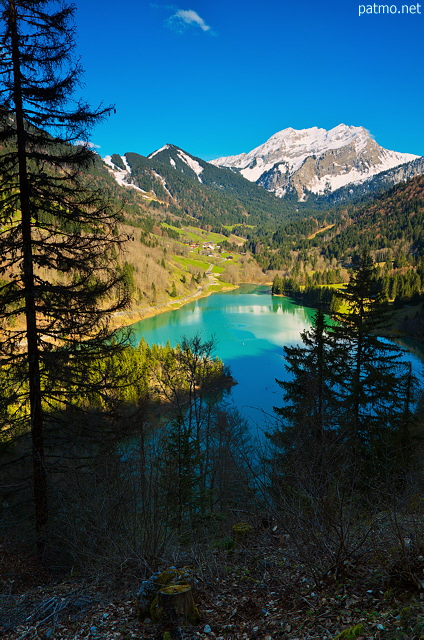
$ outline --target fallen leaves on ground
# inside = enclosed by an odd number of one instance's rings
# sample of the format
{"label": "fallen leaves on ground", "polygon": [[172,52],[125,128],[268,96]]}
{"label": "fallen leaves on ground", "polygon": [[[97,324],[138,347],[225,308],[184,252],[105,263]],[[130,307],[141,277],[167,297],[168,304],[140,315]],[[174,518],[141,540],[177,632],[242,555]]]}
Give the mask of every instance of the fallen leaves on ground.
{"label": "fallen leaves on ground", "polygon": [[[288,561],[282,548],[274,541],[262,546],[258,542],[234,552],[215,551],[213,571],[199,561],[194,566],[193,594],[201,615],[201,622],[197,626],[184,625],[172,631],[171,637],[187,640],[327,640],[339,638],[343,640],[419,640],[424,638],[424,596],[419,590],[399,585],[391,588],[385,575],[367,559],[346,565],[342,575],[329,575],[318,583],[314,582],[305,567]],[[1,596],[0,630],[9,640],[31,640],[36,637],[51,640],[162,640],[167,627],[148,620],[141,622],[137,619],[136,594],[144,576],[140,576],[140,583],[125,589],[114,587],[110,576],[94,580],[72,578],[55,582],[44,578],[41,584],[34,586],[34,567],[30,571],[30,578],[27,585],[22,577],[23,566],[17,562],[16,567],[22,569],[17,582],[5,587]]]}

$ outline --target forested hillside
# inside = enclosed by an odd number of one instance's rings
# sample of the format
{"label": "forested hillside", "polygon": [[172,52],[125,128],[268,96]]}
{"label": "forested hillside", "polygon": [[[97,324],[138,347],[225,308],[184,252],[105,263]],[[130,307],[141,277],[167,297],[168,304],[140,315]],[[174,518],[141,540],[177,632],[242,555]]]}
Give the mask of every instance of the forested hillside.
{"label": "forested hillside", "polygon": [[[176,148],[171,148],[148,160],[136,154],[126,154],[127,162],[132,165],[133,181],[149,190],[149,198],[134,189],[125,189],[127,201],[124,212],[127,223],[140,228],[140,242],[149,248],[140,259],[144,262],[154,256],[151,267],[162,283],[153,295],[150,283],[143,283],[136,268],[132,271],[139,302],[143,299],[152,303],[158,298],[160,288],[170,291],[175,279],[175,266],[181,270],[182,262],[172,263],[168,250],[189,259],[191,237],[196,227],[203,228],[202,234],[220,230],[220,235],[215,238],[221,250],[234,251],[232,264],[226,263],[222,281],[233,283],[241,281],[271,281],[276,277],[274,292],[292,295],[314,306],[321,303],[329,309],[334,291],[322,288],[339,286],[349,280],[349,271],[363,251],[368,251],[378,266],[377,271],[386,299],[400,305],[410,302],[419,303],[424,287],[423,233],[424,225],[424,177],[416,177],[362,204],[310,214],[306,211],[297,211],[295,218],[291,213],[282,227],[269,211],[263,216],[255,205],[248,217],[240,198],[239,181],[248,182],[230,171],[219,168],[217,178],[206,166],[201,175],[205,182],[222,179],[223,175],[230,174],[229,184],[236,177],[237,193],[230,214],[228,196],[217,197],[216,191],[200,183],[196,174],[179,159]],[[185,285],[203,272],[191,265],[189,274],[180,272],[176,281],[178,296],[190,291]],[[167,178],[160,181],[152,173],[152,163],[165,154],[174,161],[176,167],[158,162],[157,166]],[[420,312],[418,308],[417,327],[409,318],[401,319],[402,328],[418,336],[421,327]],[[246,249],[251,252],[259,269],[255,271],[251,258],[236,255]],[[132,264],[136,261],[133,244],[130,250]],[[113,189],[125,191],[115,183]],[[184,172],[179,169],[178,160],[184,167]],[[244,220],[230,225],[230,220]],[[163,271],[165,261],[169,273]],[[172,196],[166,181],[174,192]],[[186,172],[194,174],[188,178]]]}
{"label": "forested hillside", "polygon": [[[123,275],[128,285],[131,297],[130,310],[115,319],[116,323],[126,324],[137,319],[151,307],[160,308],[179,299],[199,295],[243,281],[265,281],[265,277],[260,268],[244,250],[244,240],[238,235],[233,235],[233,230],[239,233],[243,232],[243,225],[229,224],[228,219],[245,221],[247,217],[245,208],[237,201],[205,187],[200,193],[193,189],[189,179],[175,171],[173,186],[176,195],[172,198],[155,176],[149,161],[136,154],[134,159],[129,155],[134,164],[134,179],[144,186],[143,191],[119,185],[99,156],[93,155],[93,162],[86,168],[85,181],[92,191],[99,190],[107,196],[111,205],[118,213],[116,233],[123,232],[128,237],[122,254],[117,253],[114,257],[116,272]],[[9,272],[0,277],[0,283],[8,282]],[[148,168],[147,174],[143,173],[145,164]]]}
{"label": "forested hillside", "polygon": [[[377,276],[381,281],[385,298],[398,303],[418,302],[424,290],[424,177],[419,176],[384,193],[367,204],[345,207],[284,225],[273,233],[260,236],[251,233],[248,245],[255,254],[258,262],[264,269],[276,273],[275,293],[301,294],[303,290],[325,285],[337,285],[348,281],[348,271],[357,261],[359,256],[365,251],[371,255],[378,266]],[[333,293],[320,293],[328,306]]]}
{"label": "forested hillside", "polygon": [[[327,246],[323,251],[329,257],[335,257],[339,260],[350,260],[354,254],[366,249],[374,253],[378,261],[394,261],[398,267],[415,264],[422,256],[424,244],[424,175],[411,180],[406,184],[402,184],[381,195],[373,202],[366,206],[349,209],[344,213],[342,222],[322,239],[322,248],[327,240]],[[321,238],[317,238],[318,247]]]}
{"label": "forested hillside", "polygon": [[[226,224],[256,224],[261,221],[269,220],[274,223],[296,215],[296,208],[294,204],[284,202],[255,184],[228,169],[217,168],[201,160],[184,154],[192,163],[196,162],[202,170],[200,180],[194,171],[180,159],[177,152],[183,153],[175,147],[170,146],[166,151],[159,152],[152,157],[146,158],[136,153],[126,153],[125,158],[131,170],[131,182],[142,190],[155,194],[156,198],[169,206],[171,211],[180,216],[190,216],[201,227],[208,225],[218,231]],[[118,168],[122,168],[122,158],[113,154],[111,158]]]}

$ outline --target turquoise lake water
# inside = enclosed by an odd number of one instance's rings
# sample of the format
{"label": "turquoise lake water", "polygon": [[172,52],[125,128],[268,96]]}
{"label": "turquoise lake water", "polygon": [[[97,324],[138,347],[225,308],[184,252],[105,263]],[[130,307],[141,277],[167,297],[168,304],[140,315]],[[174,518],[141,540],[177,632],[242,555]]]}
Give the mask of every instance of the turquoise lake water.
{"label": "turquoise lake water", "polygon": [[[238,383],[231,391],[233,402],[251,424],[251,428],[261,430],[273,421],[272,407],[282,405],[282,391],[274,380],[286,378],[283,346],[300,343],[300,333],[310,327],[315,310],[298,305],[285,298],[271,296],[270,288],[253,285],[243,285],[238,289],[223,293],[218,293],[185,305],[179,309],[149,318],[132,325],[132,342],[137,345],[143,336],[149,344],[165,344],[168,340],[173,347],[185,336],[189,338],[200,333],[205,340],[215,337],[216,343],[215,355],[222,359],[230,368],[233,376]],[[422,365],[417,357],[410,355],[415,372],[421,372]]]}

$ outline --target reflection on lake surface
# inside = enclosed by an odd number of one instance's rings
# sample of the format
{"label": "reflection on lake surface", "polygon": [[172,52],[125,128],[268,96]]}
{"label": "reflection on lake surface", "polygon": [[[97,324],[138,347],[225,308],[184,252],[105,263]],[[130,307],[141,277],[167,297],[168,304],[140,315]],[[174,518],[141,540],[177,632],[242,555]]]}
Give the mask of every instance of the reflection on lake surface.
{"label": "reflection on lake surface", "polygon": [[[189,339],[199,332],[206,341],[214,336],[216,343],[215,354],[227,364],[238,383],[231,391],[232,399],[243,415],[260,428],[273,419],[272,408],[282,404],[282,392],[274,378],[285,379],[283,346],[300,342],[300,333],[311,326],[315,310],[297,305],[284,297],[272,297],[269,288],[243,284],[239,289],[215,294],[188,304],[176,310],[143,320],[132,326],[134,344],[138,344],[142,337],[150,344],[165,344],[168,340],[173,347],[186,335]],[[417,357],[411,356],[415,372],[421,371],[421,365]]]}

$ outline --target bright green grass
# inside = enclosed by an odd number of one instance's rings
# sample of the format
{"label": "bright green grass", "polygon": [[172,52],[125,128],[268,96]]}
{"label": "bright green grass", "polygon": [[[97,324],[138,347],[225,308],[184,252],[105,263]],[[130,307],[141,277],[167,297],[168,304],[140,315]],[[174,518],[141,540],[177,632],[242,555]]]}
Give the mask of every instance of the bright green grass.
{"label": "bright green grass", "polygon": [[255,228],[255,225],[244,225],[240,223],[236,223],[238,224],[228,225],[223,225],[224,228],[232,232],[235,229],[241,227],[247,228],[251,228],[251,229]]}
{"label": "bright green grass", "polygon": [[202,244],[208,242],[212,242],[218,244],[223,241],[228,239],[222,234],[217,233],[213,232],[208,232],[204,230],[197,227],[191,226],[181,228],[170,225],[166,223],[162,223],[162,227],[171,229],[179,234],[182,239],[190,240],[197,243]]}
{"label": "bright green grass", "polygon": [[200,259],[191,258],[187,258],[182,256],[174,256],[174,260],[179,263],[184,267],[192,266],[199,270],[206,270],[210,267],[210,262]]}
{"label": "bright green grass", "polygon": [[181,228],[170,225],[166,223],[162,223],[163,228],[169,228],[176,232],[183,238],[196,242],[200,243],[211,242],[209,241],[215,242],[218,240],[222,241],[225,237],[220,234],[210,233],[199,228],[190,226],[188,227]]}
{"label": "bright green grass", "polygon": [[197,230],[198,232],[191,231],[186,228],[183,229],[164,223],[161,225],[165,228],[169,228],[178,233],[182,241],[183,240],[195,242],[200,244],[208,241],[207,238],[199,233],[203,230]]}
{"label": "bright green grass", "polygon": [[164,222],[160,225],[165,228],[169,228],[181,235],[184,235],[184,233],[183,229],[168,224]]}
{"label": "bright green grass", "polygon": [[213,292],[218,292],[229,286],[234,286],[227,283],[220,283],[218,284],[210,285],[208,289],[208,291]]}
{"label": "bright green grass", "polygon": [[233,253],[222,253],[221,256],[222,258],[226,258],[230,255],[232,256],[232,260],[226,260],[224,264],[227,264],[236,263],[240,261],[241,257],[239,254],[235,253],[231,252]]}
{"label": "bright green grass", "polygon": [[227,238],[223,235],[218,233],[212,232],[208,232],[198,228],[194,227],[186,227],[187,231],[199,237],[201,242],[212,242],[217,243],[221,242]]}

